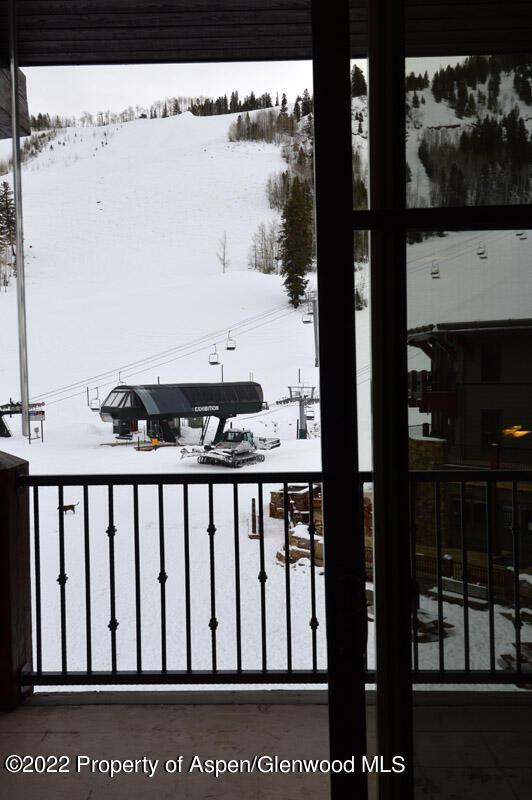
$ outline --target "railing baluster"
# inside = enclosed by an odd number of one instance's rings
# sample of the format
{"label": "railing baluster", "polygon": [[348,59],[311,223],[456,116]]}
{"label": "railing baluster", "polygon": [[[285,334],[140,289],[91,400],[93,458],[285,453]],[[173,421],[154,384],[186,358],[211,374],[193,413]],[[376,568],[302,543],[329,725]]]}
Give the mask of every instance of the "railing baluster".
{"label": "railing baluster", "polygon": [[208,488],[209,525],[207,530],[209,537],[210,582],[211,616],[209,623],[211,634],[212,668],[215,673],[217,670],[217,647],[216,634],[218,623],[216,616],[216,592],[215,569],[215,558],[214,537],[216,530],[214,523],[213,484],[209,482]]}
{"label": "railing baluster", "polygon": [[487,577],[488,613],[490,670],[494,672],[496,670],[495,647],[494,594],[493,563],[493,553],[494,527],[496,524],[496,482],[488,479],[486,482],[486,529]]}
{"label": "railing baluster", "polygon": [[258,492],[258,511],[259,515],[258,524],[259,539],[260,569],[258,577],[260,584],[261,625],[262,670],[267,671],[267,632],[266,609],[266,588],[267,574],[265,568],[264,529],[263,494],[263,483],[257,484]]}
{"label": "railing baluster", "polygon": [[89,497],[88,486],[84,484],[83,489],[84,544],[85,589],[85,617],[86,639],[86,668],[89,673],[92,671],[92,639],[91,616],[91,577],[90,554],[89,506]]}
{"label": "railing baluster", "polygon": [[110,631],[111,643],[111,669],[114,674],[117,670],[117,651],[116,632],[119,623],[116,618],[116,599],[115,576],[115,565],[114,538],[116,534],[116,529],[114,523],[114,503],[113,484],[108,484],[108,518],[109,522],[107,530],[109,553],[110,598],[110,620],[108,626]]}
{"label": "railing baluster", "polygon": [[440,491],[440,483],[437,479],[435,482],[435,528],[437,559],[437,594],[438,616],[438,643],[439,669],[442,673],[445,667],[444,652],[443,602],[442,562],[441,522]]}
{"label": "railing baluster", "polygon": [[66,583],[68,579],[65,570],[65,553],[64,530],[64,497],[63,486],[58,486],[58,493],[59,534],[59,574],[57,581],[60,587],[60,616],[61,638],[61,670],[64,675],[67,671],[67,640],[66,617]]}
{"label": "railing baluster", "polygon": [[409,507],[410,513],[410,540],[411,562],[412,596],[412,625],[413,647],[413,669],[417,672],[419,668],[418,618],[419,590],[417,580],[416,549],[416,485],[414,480],[410,479],[409,485],[410,489]]}
{"label": "railing baluster", "polygon": [[166,619],[166,587],[167,575],[165,569],[165,541],[164,518],[164,503],[163,484],[159,482],[158,487],[159,532],[159,543],[160,571],[158,577],[158,581],[160,585],[160,600],[161,622],[161,670],[166,673],[167,665],[167,642]]}
{"label": "railing baluster", "polygon": [[241,601],[240,578],[240,559],[239,536],[239,508],[238,485],[236,482],[233,486],[233,505],[234,527],[234,547],[235,569],[235,610],[236,642],[237,668],[239,672],[242,670],[242,653],[241,630]]}
{"label": "railing baluster", "polygon": [[314,510],[314,487],[311,482],[309,485],[309,522],[308,529],[310,541],[310,560],[311,564],[310,575],[311,597],[311,618],[309,623],[312,633],[312,671],[317,672],[317,630],[319,623],[316,614],[316,596],[315,573],[315,533]]}
{"label": "railing baluster", "polygon": [[135,584],[135,611],[136,633],[136,663],[138,672],[142,672],[142,644],[141,589],[140,558],[139,514],[138,491],[138,484],[133,484],[133,517],[134,539]]}
{"label": "railing baluster", "polygon": [[290,555],[289,532],[289,501],[288,485],[284,482],[283,489],[284,534],[285,572],[285,595],[286,617],[287,663],[287,669],[290,673],[292,669],[292,642],[291,619],[291,574]]}
{"label": "railing baluster", "polygon": [[39,491],[38,486],[33,486],[34,524],[34,547],[35,569],[35,608],[36,630],[36,669],[37,673],[42,673],[42,621],[41,598],[41,573],[40,550],[40,528],[39,505]]}
{"label": "railing baluster", "polygon": [[520,587],[520,536],[519,513],[519,503],[517,487],[517,483],[514,479],[512,482],[512,541],[513,559],[514,595],[514,615],[515,637],[516,659],[516,668],[519,673],[522,669],[521,632]]}
{"label": "railing baluster", "polygon": [[[364,497],[364,480],[361,474],[359,473],[357,481],[358,503],[358,507],[361,511],[361,518],[359,524],[361,528],[361,537],[362,550],[359,556],[363,559],[364,567],[364,575],[365,585],[368,581],[368,574],[366,564],[365,522]],[[364,635],[364,655],[363,660],[365,672],[368,672],[368,633],[369,629],[368,622],[369,620],[367,612],[367,596],[365,593],[366,615],[366,621]]]}
{"label": "railing baluster", "polygon": [[463,607],[464,643],[464,665],[465,671],[469,671],[470,665],[469,617],[468,576],[468,554],[466,533],[467,523],[465,516],[466,511],[465,494],[465,484],[462,480],[460,484],[460,522],[461,540],[462,562],[462,585]]}
{"label": "railing baluster", "polygon": [[[207,485],[210,587],[210,619],[213,683],[225,682],[229,677],[218,670],[217,643],[214,493],[216,485],[231,485],[233,494],[234,600],[236,652],[235,683],[270,680],[268,645],[264,500],[264,485],[276,482],[283,486],[284,547],[285,553],[286,669],[273,675],[273,682],[313,682],[316,675],[326,677],[326,671],[318,669],[318,600],[316,515],[314,504],[320,473],[302,475],[261,473],[232,478],[225,474],[207,481],[200,475],[190,477],[137,475],[21,476],[19,485],[33,488],[33,521],[35,656],[35,671],[24,672],[21,681],[33,686],[105,683],[105,672],[95,673],[92,606],[94,544],[91,540],[91,508],[96,503],[89,486],[107,487],[108,518],[110,633],[111,669],[107,671],[108,682],[119,685],[131,683],[131,673],[119,671],[117,655],[116,583],[114,486],[129,485],[133,491],[133,514],[136,633],[136,673],[140,683],[152,683],[161,673],[143,670],[142,645],[142,584],[139,493],[140,485],[158,485],[161,610],[161,647],[164,676],[161,683],[190,683],[196,679],[192,664],[192,632],[189,485]],[[434,574],[432,556],[428,567],[416,559],[416,540],[420,530],[418,484],[433,484],[437,593],[438,665],[430,670],[419,669],[419,604],[412,593],[413,675],[423,683],[489,683],[491,678],[501,684],[521,683],[524,666],[519,575],[522,559],[520,504],[520,482],[532,482],[531,472],[522,470],[462,472],[453,470],[412,473],[409,486],[411,575],[414,588],[420,574]],[[308,486],[309,508],[308,524],[310,548],[310,615],[312,668],[294,671],[293,660],[290,548],[290,509],[289,484],[298,479]],[[166,485],[183,485],[186,670],[167,669],[168,632],[165,557],[166,525],[164,507]],[[240,544],[239,483],[258,486],[258,516],[261,647],[261,664],[249,671],[243,670],[242,592],[244,567]],[[459,487],[464,645],[464,665],[460,669],[450,663],[451,653],[445,652],[444,583],[446,574],[444,514],[442,488],[451,482]],[[469,551],[472,534],[467,510],[470,484],[484,485],[486,501],[486,549],[489,634],[489,669],[476,669],[472,656],[470,593],[477,569]],[[506,484],[505,493],[511,493],[512,520],[511,524],[513,573],[506,573],[513,594],[516,660],[510,671],[497,669],[495,602],[498,586],[495,562],[498,518],[497,483]],[[84,628],[86,633],[84,671],[68,669],[73,656],[69,627],[66,565],[68,528],[64,513],[65,487],[80,487],[83,495],[83,577],[78,590],[85,600]],[[43,523],[40,486],[57,487],[58,504],[59,638],[60,665],[54,671],[43,671],[43,648],[48,633],[43,615],[43,581],[47,583],[42,556],[41,530]],[[363,472],[358,490],[363,496],[363,486],[372,476]],[[199,683],[210,678],[202,670]],[[370,670],[367,681],[375,679]]]}
{"label": "railing baluster", "polygon": [[186,667],[189,672],[192,670],[192,654],[191,631],[191,608],[190,585],[190,554],[189,531],[189,509],[188,484],[183,484],[183,507],[184,529],[184,562],[185,590],[185,621],[186,643]]}

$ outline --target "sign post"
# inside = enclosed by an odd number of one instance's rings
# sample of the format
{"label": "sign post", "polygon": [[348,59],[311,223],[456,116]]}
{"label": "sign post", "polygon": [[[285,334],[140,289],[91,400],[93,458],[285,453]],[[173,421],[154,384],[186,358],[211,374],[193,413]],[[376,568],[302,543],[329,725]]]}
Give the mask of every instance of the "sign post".
{"label": "sign post", "polygon": [[40,421],[41,437],[41,442],[44,442],[43,423],[45,419],[45,411],[42,409],[34,409],[30,407],[29,412],[29,416],[30,420]]}

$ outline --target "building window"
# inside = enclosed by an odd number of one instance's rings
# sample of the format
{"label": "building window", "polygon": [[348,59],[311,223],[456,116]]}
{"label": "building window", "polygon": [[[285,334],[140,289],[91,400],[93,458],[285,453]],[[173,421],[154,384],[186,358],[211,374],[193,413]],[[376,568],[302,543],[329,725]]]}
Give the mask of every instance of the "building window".
{"label": "building window", "polygon": [[501,426],[501,410],[487,410],[481,412],[481,422],[480,426],[481,442],[481,447],[487,447],[493,444],[497,444],[499,441]]}
{"label": "building window", "polygon": [[497,345],[490,343],[484,343],[481,348],[481,382],[486,383],[499,382],[501,377],[501,355],[500,350]]}

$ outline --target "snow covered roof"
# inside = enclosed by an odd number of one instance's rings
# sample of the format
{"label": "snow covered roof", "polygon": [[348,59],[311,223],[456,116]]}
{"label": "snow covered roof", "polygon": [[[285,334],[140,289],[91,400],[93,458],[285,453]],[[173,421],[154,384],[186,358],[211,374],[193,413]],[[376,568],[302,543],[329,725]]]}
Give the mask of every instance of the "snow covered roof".
{"label": "snow covered roof", "polygon": [[441,334],[471,332],[502,331],[532,329],[532,319],[504,319],[502,320],[481,320],[465,322],[451,322],[425,325],[411,329],[407,332],[409,345]]}
{"label": "snow covered roof", "polygon": [[[47,0],[36,2],[21,0],[17,3],[20,64],[28,66],[78,64],[198,62],[308,59],[312,57],[311,0],[242,0],[229,4],[224,0],[188,0],[139,2],[135,0]],[[508,0],[503,4],[490,0],[483,0],[480,13],[478,3],[453,0],[406,0],[406,43],[408,56],[433,56],[528,52],[532,38],[532,22],[527,2]],[[367,0],[350,0],[352,57],[365,57],[367,53]],[[0,60],[7,66],[7,2],[0,2]]]}

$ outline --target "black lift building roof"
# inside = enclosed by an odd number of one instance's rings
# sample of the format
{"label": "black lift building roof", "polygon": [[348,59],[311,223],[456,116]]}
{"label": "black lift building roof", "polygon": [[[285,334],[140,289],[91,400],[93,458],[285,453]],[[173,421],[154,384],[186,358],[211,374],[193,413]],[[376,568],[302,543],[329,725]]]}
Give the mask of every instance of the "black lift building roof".
{"label": "black lift building roof", "polygon": [[116,418],[133,418],[142,419],[152,417],[167,418],[207,416],[228,416],[258,412],[263,408],[263,393],[260,384],[253,382],[225,382],[223,383],[202,383],[131,385],[119,385],[114,388],[102,404],[101,412]]}

